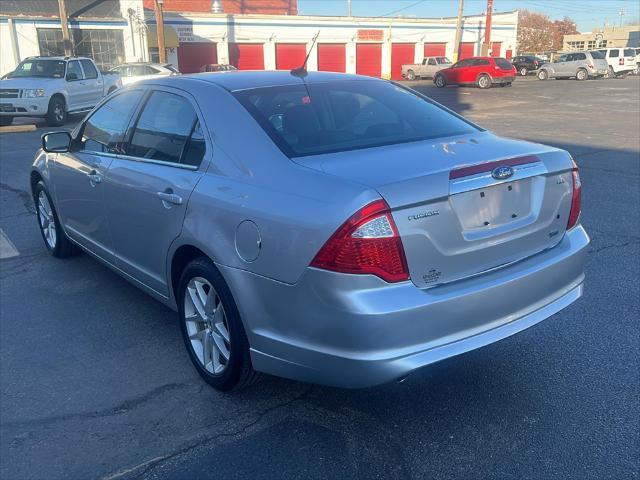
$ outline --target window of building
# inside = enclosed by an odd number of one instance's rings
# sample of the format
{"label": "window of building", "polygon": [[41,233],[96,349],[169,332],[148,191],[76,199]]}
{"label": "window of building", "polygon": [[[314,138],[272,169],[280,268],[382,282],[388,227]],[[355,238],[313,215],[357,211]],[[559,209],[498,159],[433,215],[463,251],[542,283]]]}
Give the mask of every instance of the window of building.
{"label": "window of building", "polygon": [[574,51],[579,51],[584,50],[585,46],[585,42],[583,41],[569,41],[568,44],[569,50]]}
{"label": "window of building", "polygon": [[587,49],[590,50],[595,49],[597,45],[595,40],[591,40],[587,42]]}

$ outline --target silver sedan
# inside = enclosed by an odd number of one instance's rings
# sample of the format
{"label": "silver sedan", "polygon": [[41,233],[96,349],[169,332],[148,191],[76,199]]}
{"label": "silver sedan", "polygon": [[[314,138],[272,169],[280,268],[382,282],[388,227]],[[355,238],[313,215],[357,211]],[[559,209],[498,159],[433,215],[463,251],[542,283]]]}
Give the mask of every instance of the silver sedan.
{"label": "silver sedan", "polygon": [[583,267],[589,239],[579,222],[581,189],[577,167],[567,152],[542,145],[500,138],[410,89],[378,79],[333,73],[234,72],[165,78],[141,82],[121,90],[104,100],[73,132],[46,133],[30,174],[39,224],[46,247],[58,258],[84,250],[178,313],[186,349],[199,374],[216,389],[227,390],[253,381],[262,372],[300,380],[345,387],[365,387],[400,379],[419,368],[505,338],[550,317],[579,298],[583,292]]}

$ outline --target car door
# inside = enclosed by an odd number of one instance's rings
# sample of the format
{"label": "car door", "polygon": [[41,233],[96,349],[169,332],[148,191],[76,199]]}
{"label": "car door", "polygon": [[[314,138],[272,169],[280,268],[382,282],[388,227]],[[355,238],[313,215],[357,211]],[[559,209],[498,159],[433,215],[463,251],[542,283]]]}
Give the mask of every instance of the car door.
{"label": "car door", "polygon": [[437,63],[435,58],[428,58],[426,64],[423,68],[424,70],[422,74],[427,77],[433,77],[435,74],[437,70]]}
{"label": "car door", "polygon": [[82,59],[80,61],[84,74],[84,81],[80,83],[83,84],[85,88],[87,105],[92,107],[98,104],[104,95],[103,80],[102,76],[98,72],[92,61],[87,59]]}
{"label": "car door", "polygon": [[167,253],[171,244],[181,231],[188,200],[207,165],[200,165],[207,150],[203,124],[194,99],[183,91],[160,87],[150,91],[140,111],[135,115],[137,119],[130,127],[124,147],[124,154],[113,160],[108,173],[105,186],[105,197],[118,268],[161,295],[168,296],[169,292],[166,276]]}
{"label": "car door", "polygon": [[84,108],[87,102],[86,92],[83,84],[84,76],[79,60],[71,60],[67,62],[67,68],[65,77],[66,85],[66,89],[68,94],[67,99],[67,110],[72,111]]}
{"label": "car door", "polygon": [[104,201],[104,177],[124,137],[127,125],[135,107],[142,97],[142,91],[129,90],[118,94],[108,100],[94,111],[76,130],[70,152],[62,154],[57,154],[51,170],[56,203],[60,219],[68,236],[96,255],[113,264],[114,259],[111,239]]}
{"label": "car door", "polygon": [[565,77],[569,75],[569,67],[568,65],[570,57],[570,54],[564,54],[559,57],[557,61],[553,65],[556,77]]}

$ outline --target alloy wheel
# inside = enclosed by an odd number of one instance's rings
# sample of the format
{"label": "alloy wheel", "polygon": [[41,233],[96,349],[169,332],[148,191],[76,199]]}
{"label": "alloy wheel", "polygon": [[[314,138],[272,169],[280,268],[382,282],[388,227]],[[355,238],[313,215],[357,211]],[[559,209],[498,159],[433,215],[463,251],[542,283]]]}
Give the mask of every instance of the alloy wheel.
{"label": "alloy wheel", "polygon": [[54,107],[54,111],[53,111],[56,121],[61,122],[63,121],[64,117],[64,112],[63,107],[60,103],[56,103]]}
{"label": "alloy wheel", "polygon": [[230,342],[229,328],[224,308],[220,298],[210,282],[202,277],[194,277],[188,283],[184,297],[184,319],[191,346],[201,366],[208,372],[214,375],[222,374],[229,364],[230,352],[231,347]]}
{"label": "alloy wheel", "polygon": [[520,72],[521,76],[526,76],[528,72],[526,68],[524,67],[522,68],[521,68]]}
{"label": "alloy wheel", "polygon": [[46,242],[50,249],[55,249],[57,241],[57,233],[52,208],[48,198],[44,190],[40,190],[38,197],[38,216],[42,232]]}
{"label": "alloy wheel", "polygon": [[482,88],[488,88],[490,81],[488,77],[486,76],[482,76],[479,80],[479,86]]}

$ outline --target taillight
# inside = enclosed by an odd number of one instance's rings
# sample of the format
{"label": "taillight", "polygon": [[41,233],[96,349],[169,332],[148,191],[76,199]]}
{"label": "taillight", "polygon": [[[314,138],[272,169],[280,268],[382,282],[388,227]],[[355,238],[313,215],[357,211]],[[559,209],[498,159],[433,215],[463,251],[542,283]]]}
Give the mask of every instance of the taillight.
{"label": "taillight", "polygon": [[574,161],[574,167],[572,171],[572,178],[573,188],[571,204],[571,208],[567,226],[567,230],[571,229],[576,225],[580,215],[581,211],[581,182],[577,165],[576,165]]}
{"label": "taillight", "polygon": [[594,69],[595,68],[594,65],[590,64],[589,64],[586,66],[590,69]]}
{"label": "taillight", "polygon": [[373,274],[388,282],[397,282],[407,280],[409,275],[405,254],[398,231],[387,204],[384,200],[377,200],[365,206],[348,219],[327,241],[317,254],[311,263],[313,267],[344,273],[359,274]]}
{"label": "taillight", "polygon": [[624,65],[624,58],[620,58],[619,61],[619,65]]}

